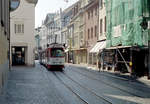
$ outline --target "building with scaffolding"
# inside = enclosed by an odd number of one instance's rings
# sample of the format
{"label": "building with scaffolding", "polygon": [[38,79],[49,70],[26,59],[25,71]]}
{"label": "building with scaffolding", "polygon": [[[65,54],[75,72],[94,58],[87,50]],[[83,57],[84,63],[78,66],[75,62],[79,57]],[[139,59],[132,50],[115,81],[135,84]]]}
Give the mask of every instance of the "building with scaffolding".
{"label": "building with scaffolding", "polygon": [[107,41],[106,50],[103,51],[101,56],[103,57],[104,63],[108,69],[114,67],[115,70],[118,70],[122,72],[129,72],[134,75],[139,76],[148,75],[148,42],[150,39],[150,29],[149,25],[150,17],[150,4],[149,0],[127,0],[129,1],[121,0],[107,0],[105,1],[106,7],[107,27],[107,29],[106,34],[107,32],[106,39]]}

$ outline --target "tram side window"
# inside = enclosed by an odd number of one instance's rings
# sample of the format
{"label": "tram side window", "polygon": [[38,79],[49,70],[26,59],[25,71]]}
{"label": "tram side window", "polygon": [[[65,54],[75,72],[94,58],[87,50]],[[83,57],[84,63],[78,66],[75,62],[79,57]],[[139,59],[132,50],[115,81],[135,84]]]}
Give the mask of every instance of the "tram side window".
{"label": "tram side window", "polygon": [[64,52],[63,49],[52,49],[51,54],[52,57],[63,57],[64,56]]}

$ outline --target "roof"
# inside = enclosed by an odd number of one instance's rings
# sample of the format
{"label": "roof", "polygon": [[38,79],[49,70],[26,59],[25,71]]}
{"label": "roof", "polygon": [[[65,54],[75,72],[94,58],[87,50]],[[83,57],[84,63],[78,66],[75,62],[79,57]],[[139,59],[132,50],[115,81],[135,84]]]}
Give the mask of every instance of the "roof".
{"label": "roof", "polygon": [[44,24],[46,24],[50,22],[51,21],[53,21],[54,17],[56,14],[57,13],[48,13],[46,16],[45,21],[44,19]]}
{"label": "roof", "polygon": [[63,44],[53,43],[48,45],[50,46],[47,48],[64,48]]}

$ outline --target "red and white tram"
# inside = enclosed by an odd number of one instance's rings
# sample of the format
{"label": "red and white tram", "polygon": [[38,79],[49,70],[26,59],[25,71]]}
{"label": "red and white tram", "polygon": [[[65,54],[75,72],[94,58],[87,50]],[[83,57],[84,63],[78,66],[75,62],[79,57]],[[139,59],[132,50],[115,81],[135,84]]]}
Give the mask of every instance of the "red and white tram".
{"label": "red and white tram", "polygon": [[63,69],[64,67],[65,61],[64,46],[62,44],[52,43],[54,44],[50,44],[48,48],[43,52],[42,53],[41,57],[42,56],[41,60],[42,59],[40,62],[44,65],[49,69],[60,68],[58,69]]}

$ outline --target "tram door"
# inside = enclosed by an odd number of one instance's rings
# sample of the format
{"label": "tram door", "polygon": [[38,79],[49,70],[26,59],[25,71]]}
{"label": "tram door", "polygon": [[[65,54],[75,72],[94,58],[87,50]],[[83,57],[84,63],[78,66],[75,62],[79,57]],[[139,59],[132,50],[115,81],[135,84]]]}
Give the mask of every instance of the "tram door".
{"label": "tram door", "polygon": [[12,47],[12,65],[25,65],[25,48],[23,47]]}

